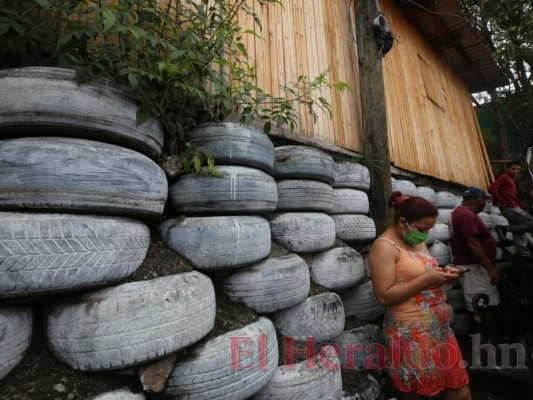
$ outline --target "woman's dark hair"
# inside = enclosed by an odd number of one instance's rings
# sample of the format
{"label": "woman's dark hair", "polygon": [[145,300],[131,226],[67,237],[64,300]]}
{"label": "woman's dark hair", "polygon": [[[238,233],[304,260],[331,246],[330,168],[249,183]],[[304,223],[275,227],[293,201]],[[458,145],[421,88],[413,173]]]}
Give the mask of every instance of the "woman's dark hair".
{"label": "woman's dark hair", "polygon": [[409,223],[428,217],[438,217],[438,209],[432,204],[425,199],[420,197],[404,197],[401,192],[393,192],[387,204],[394,209],[394,221],[396,224],[401,217],[405,218]]}

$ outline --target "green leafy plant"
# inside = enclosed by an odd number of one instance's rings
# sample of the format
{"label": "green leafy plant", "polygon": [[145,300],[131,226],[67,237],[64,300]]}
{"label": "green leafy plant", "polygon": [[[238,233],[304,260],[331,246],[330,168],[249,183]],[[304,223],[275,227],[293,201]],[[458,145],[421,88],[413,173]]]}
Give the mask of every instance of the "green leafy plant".
{"label": "green leafy plant", "polygon": [[[255,83],[255,68],[248,63],[248,56],[243,40],[244,35],[260,35],[256,31],[244,30],[238,25],[238,12],[251,15],[260,27],[259,17],[245,0],[171,0],[160,3],[156,0],[91,1],[85,0],[24,0],[0,1],[0,68],[40,65],[75,68],[80,83],[89,76],[107,78],[128,86],[140,105],[136,123],[141,124],[151,116],[161,121],[165,134],[165,154],[181,154],[184,169],[200,172],[200,166],[207,163],[210,171],[214,171],[211,157],[198,151],[187,142],[187,132],[199,123],[222,120],[235,113],[241,122],[261,121],[265,132],[270,132],[273,126],[295,128],[298,120],[297,104],[303,104],[316,121],[316,106],[332,115],[331,105],[320,94],[321,89],[347,89],[346,83],[329,83],[326,71],[312,80],[302,75],[294,84],[283,88],[288,98],[274,96],[263,92]],[[262,7],[268,4],[282,5],[280,0],[254,0]]]}

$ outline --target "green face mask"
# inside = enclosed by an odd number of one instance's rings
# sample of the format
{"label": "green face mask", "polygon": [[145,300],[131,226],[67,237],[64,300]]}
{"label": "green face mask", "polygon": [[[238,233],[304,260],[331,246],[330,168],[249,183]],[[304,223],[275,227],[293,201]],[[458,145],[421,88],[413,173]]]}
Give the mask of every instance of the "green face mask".
{"label": "green face mask", "polygon": [[406,223],[410,230],[409,234],[406,234],[404,230],[402,228],[403,236],[403,240],[407,243],[411,245],[417,245],[427,240],[428,236],[428,234],[419,232],[412,229],[407,221],[406,222]]}

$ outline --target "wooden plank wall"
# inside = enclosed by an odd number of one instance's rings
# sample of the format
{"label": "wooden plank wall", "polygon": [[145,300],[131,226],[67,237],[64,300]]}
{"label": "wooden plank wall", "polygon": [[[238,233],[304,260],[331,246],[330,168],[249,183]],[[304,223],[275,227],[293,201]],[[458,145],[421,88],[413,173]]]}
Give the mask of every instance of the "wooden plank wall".
{"label": "wooden plank wall", "polygon": [[[382,64],[385,82],[389,138],[392,165],[404,170],[446,181],[486,188],[493,177],[481,134],[466,85],[453,74],[446,62],[420,33],[403,15],[392,0],[380,0],[379,2],[396,37],[394,47],[385,57]],[[239,22],[243,28],[255,30],[261,36],[243,35],[250,58],[249,62],[257,68],[257,85],[267,92],[277,96],[283,96],[282,86],[289,85],[302,75],[312,78],[328,68],[332,68],[329,77],[331,81],[346,81],[352,90],[343,93],[329,90],[321,94],[333,105],[333,120],[321,111],[316,124],[307,113],[305,107],[300,106],[300,123],[291,137],[306,143],[325,144],[328,149],[346,149],[352,151],[361,151],[365,149],[362,137],[359,77],[355,31],[355,5],[353,0],[283,0],[283,6],[269,6],[262,9],[256,0],[245,0],[259,16],[263,27],[262,32],[253,19],[241,13]],[[273,130],[272,135],[288,136],[284,130]],[[433,99],[428,98],[429,91]]]}
{"label": "wooden plank wall", "polygon": [[[242,13],[239,22],[244,29],[254,29],[261,37],[247,36],[245,44],[252,62],[257,68],[257,84],[265,92],[278,96],[285,96],[281,86],[291,86],[301,74],[311,79],[331,67],[328,79],[332,82],[345,81],[350,87],[352,91],[325,90],[320,94],[328,100],[333,107],[333,119],[317,108],[318,118],[315,124],[303,105],[299,107],[299,124],[294,133],[313,140],[353,151],[360,151],[364,147],[361,141],[361,115],[354,19],[354,3],[348,0],[283,0],[283,6],[271,5],[262,9],[255,0],[248,1],[260,18],[263,28],[262,33],[254,21]],[[271,134],[281,133],[275,130]]]}
{"label": "wooden plank wall", "polygon": [[[421,34],[403,15],[392,0],[380,0],[381,7],[396,38],[393,49],[386,55],[383,63],[386,95],[391,162],[399,168],[448,181],[485,188],[493,178],[481,134],[466,85],[454,75],[444,59],[435,51]],[[426,84],[439,91],[440,99],[436,102],[427,97]]]}

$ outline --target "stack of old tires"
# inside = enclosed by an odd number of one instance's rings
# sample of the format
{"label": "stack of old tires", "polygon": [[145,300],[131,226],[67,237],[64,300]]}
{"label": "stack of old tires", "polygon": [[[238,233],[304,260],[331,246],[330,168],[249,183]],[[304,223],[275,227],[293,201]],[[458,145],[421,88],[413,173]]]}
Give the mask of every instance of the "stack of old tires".
{"label": "stack of old tires", "polygon": [[[289,306],[305,298],[309,290],[309,278],[301,273],[307,271],[305,263],[296,256],[279,259],[267,259],[271,250],[271,236],[269,224],[265,217],[275,210],[278,199],[276,184],[270,174],[274,159],[274,148],[269,138],[254,128],[234,123],[212,123],[198,126],[190,135],[191,143],[198,149],[208,152],[214,159],[218,176],[209,173],[207,168],[200,174],[192,173],[183,175],[169,186],[170,212],[178,215],[159,224],[159,232],[170,247],[193,264],[193,268],[214,277],[218,274],[228,275],[224,286],[230,294],[259,312],[269,312],[272,308]],[[274,377],[278,364],[278,348],[276,331],[271,319],[261,315],[256,321],[239,329],[224,333],[190,349],[191,356],[177,361],[166,382],[164,392],[174,398],[209,399],[246,399],[257,393]],[[235,356],[242,357],[244,361],[235,364]],[[287,282],[281,281],[287,275]],[[292,292],[283,289],[294,288]]]}
{"label": "stack of old tires", "polygon": [[457,198],[453,193],[446,191],[437,191],[435,194],[435,200],[433,204],[438,208],[439,214],[437,220],[437,222],[430,233],[432,236],[432,243],[429,247],[429,251],[435,258],[440,266],[443,266],[452,262],[451,252],[448,245],[449,236],[448,229],[450,216],[453,210],[457,205]]}
{"label": "stack of old tires", "polygon": [[513,241],[513,237],[511,232],[500,231],[503,232],[499,235],[497,232],[497,229],[504,229],[509,226],[509,222],[501,213],[498,207],[491,204],[490,202],[485,209],[484,212],[488,213],[490,217],[492,227],[493,228],[489,229],[497,244],[497,260],[501,260],[503,256],[503,248],[506,247],[512,246]]}
{"label": "stack of old tires", "polygon": [[[381,393],[379,382],[365,372],[364,356],[353,349],[366,348],[371,343],[375,345],[383,342],[379,328],[359,319],[360,328],[344,331],[346,311],[345,301],[341,301],[342,295],[358,286],[362,288],[358,291],[375,301],[370,282],[362,285],[365,278],[364,264],[361,254],[345,243],[354,245],[372,242],[375,237],[375,227],[372,219],[367,216],[369,210],[368,199],[365,191],[369,189],[370,180],[368,170],[360,164],[339,162],[335,164],[331,157],[322,151],[307,146],[281,146],[276,148],[276,157],[272,174],[276,178],[279,198],[276,212],[270,219],[273,239],[292,251],[311,255],[310,262],[310,274],[312,282],[327,291],[310,297],[296,306],[275,313],[275,324],[287,348],[287,340],[305,343],[306,351],[312,351],[310,346],[330,342],[341,350],[340,363],[342,369],[353,375],[356,370],[360,371],[361,385],[344,394],[344,398],[376,399]],[[339,392],[329,389],[329,394],[322,393],[318,398],[339,398]],[[319,357],[328,351],[327,345],[319,350]],[[366,301],[357,309],[368,312]],[[334,248],[335,236],[343,242]],[[355,364],[351,362],[355,357],[360,357]],[[284,379],[294,379],[290,375]],[[309,359],[304,362],[309,366]]]}
{"label": "stack of old tires", "polygon": [[10,300],[0,310],[0,360],[2,378],[22,357],[31,339],[32,307],[42,310],[45,334],[50,349],[56,357],[74,369],[85,371],[111,371],[153,361],[186,347],[199,340],[211,330],[215,315],[214,287],[209,277],[197,272],[184,273],[150,280],[117,284],[132,275],[144,260],[151,238],[146,222],[162,214],[167,198],[167,181],[164,172],[152,159],[160,155],[163,138],[162,131],[154,120],[136,126],[137,106],[121,89],[106,81],[89,81],[79,86],[75,80],[74,71],[54,68],[25,68],[3,71],[0,81],[0,92],[9,94],[0,100],[0,216],[0,298]]}
{"label": "stack of old tires", "polygon": [[[369,365],[368,360],[375,356],[376,349],[384,343],[379,320],[385,309],[377,302],[367,268],[367,252],[376,235],[376,229],[373,219],[369,217],[369,201],[367,193],[370,187],[370,177],[368,169],[360,163],[340,161],[335,163],[334,206],[331,213],[335,223],[336,235],[345,245],[317,255],[313,259],[311,272],[316,282],[339,292],[348,320],[358,321],[355,327],[346,330],[333,341],[341,351],[340,357],[341,367],[349,373],[353,373],[353,369],[366,372],[361,377],[366,389],[359,387],[346,394],[346,398],[378,398],[380,394],[378,381],[368,371],[374,373],[380,369],[373,365]],[[323,271],[329,271],[329,281],[322,277]],[[339,280],[333,284],[333,277]],[[331,265],[326,270],[326,264]],[[341,282],[339,277],[345,277]]]}
{"label": "stack of old tires", "polygon": [[[0,92],[12,94],[0,99],[0,295],[0,380],[22,360],[32,340],[34,312],[43,320],[45,336],[52,354],[72,369],[91,372],[119,372],[152,366],[157,361],[170,362],[162,391],[166,397],[183,399],[339,399],[343,396],[340,360],[347,369],[368,370],[367,359],[377,359],[365,351],[383,341],[379,327],[370,323],[384,313],[373,296],[360,253],[350,246],[367,245],[376,237],[374,223],[368,216],[369,171],[357,163],[335,163],[329,155],[309,146],[273,146],[269,138],[253,128],[233,123],[201,124],[190,135],[192,145],[209,153],[216,162],[217,177],[205,169],[201,174],[183,174],[168,187],[165,173],[153,160],[161,154],[163,135],[155,120],[136,126],[137,105],[119,88],[109,82],[89,80],[78,87],[73,71],[53,68],[28,68],[4,71],[0,81]],[[192,264],[193,271],[140,281],[129,279],[145,260],[150,240],[149,226],[156,225],[163,241]],[[212,332],[216,315],[215,284],[233,301],[241,302],[258,315],[256,322],[221,334]],[[380,384],[372,375],[364,374],[361,383],[344,398],[375,399],[380,396]],[[278,357],[282,341],[286,356],[299,345],[309,350],[301,363]],[[96,398],[142,399],[145,395],[119,390]],[[347,307],[359,326],[344,332]],[[287,250],[283,256],[271,256],[272,238]],[[348,244],[333,248],[337,236]],[[310,295],[311,279],[318,289]],[[340,345],[340,354],[327,343]],[[159,222],[165,206],[166,221]],[[170,355],[181,354],[176,363]]]}
{"label": "stack of old tires", "polygon": [[[251,127],[232,123],[212,123],[199,126],[191,134],[191,143],[213,155],[220,176],[191,174],[181,177],[169,187],[171,208],[180,216],[161,223],[159,231],[172,249],[191,261],[194,268],[217,277],[223,291],[233,300],[242,303],[259,315],[259,320],[238,331],[232,331],[212,339],[192,350],[194,357],[177,362],[166,384],[165,393],[180,398],[226,398],[230,399],[263,398],[292,398],[295,393],[306,398],[342,397],[342,383],[340,372],[337,355],[327,349],[319,354],[309,354],[300,364],[279,356],[278,338],[281,344],[285,337],[299,343],[312,336],[317,343],[329,341],[340,334],[344,326],[344,313],[339,297],[332,292],[308,297],[310,289],[309,267],[299,253],[311,253],[331,247],[335,238],[333,221],[326,213],[332,206],[333,199],[331,186],[327,184],[327,163],[323,166],[323,160],[329,157],[320,151],[302,146],[289,146],[275,149],[267,136]],[[288,254],[270,257],[272,237],[284,246]],[[243,355],[243,365],[235,364],[235,355]],[[313,363],[317,368],[307,368],[308,363]],[[286,165],[275,160],[286,160]]]}
{"label": "stack of old tires", "polygon": [[[368,169],[362,164],[347,162],[336,162],[335,167],[335,181],[333,185],[335,194],[335,206],[332,212],[337,236],[345,242],[353,246],[369,245],[375,238],[376,230],[373,219],[368,216],[369,204],[367,193],[370,187],[370,177]],[[385,311],[377,302],[375,297],[370,279],[363,279],[364,263],[360,255],[351,248],[346,248],[351,252],[355,252],[359,259],[358,264],[361,271],[361,277],[351,285],[343,288],[348,290],[341,294],[347,316],[356,318],[363,321],[373,321]]]}
{"label": "stack of old tires", "polygon": [[[342,394],[342,380],[337,356],[335,352],[330,355],[337,365],[328,371],[328,358],[324,358],[330,348],[322,345],[330,342],[343,331],[345,323],[344,309],[338,295],[332,292],[324,291],[301,299],[289,306],[274,310],[272,316],[280,341],[280,359],[281,365],[272,381],[253,398],[260,399],[286,398],[293,397],[318,399],[322,397],[340,398]],[[333,191],[331,184],[334,178],[333,160],[331,156],[315,148],[301,145],[276,146],[272,175],[276,180],[279,195],[276,211],[269,220],[273,240],[277,241],[291,253],[290,257],[296,257],[305,270],[297,273],[306,277],[309,291],[310,279],[309,269],[305,261],[297,254],[310,256],[331,248],[335,241],[335,223],[328,214],[333,206]],[[305,346],[305,358],[296,365],[296,372],[288,372],[294,368],[291,364],[295,354],[292,349]],[[285,283],[284,288],[277,288],[289,294],[293,286],[288,286],[289,281],[282,278]]]}

